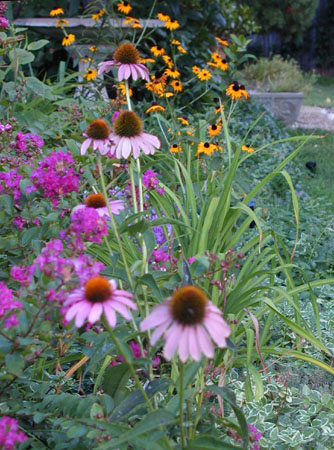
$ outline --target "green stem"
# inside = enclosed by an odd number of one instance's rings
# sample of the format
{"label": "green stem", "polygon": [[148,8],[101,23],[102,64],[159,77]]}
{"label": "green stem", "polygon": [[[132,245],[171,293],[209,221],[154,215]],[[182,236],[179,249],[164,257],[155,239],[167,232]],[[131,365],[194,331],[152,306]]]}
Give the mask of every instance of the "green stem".
{"label": "green stem", "polygon": [[179,380],[180,380],[179,401],[179,418],[181,441],[181,449],[185,449],[185,435],[183,425],[183,408],[184,388],[184,365],[181,361],[180,364],[180,375]]}
{"label": "green stem", "polygon": [[145,25],[140,36],[139,37],[137,43],[136,41],[136,46],[138,46],[144,35],[148,25],[148,22],[150,18],[151,17],[155,7],[156,3],[157,0],[154,0],[153,4],[147,19],[145,23]]}
{"label": "green stem", "polygon": [[132,159],[129,165],[129,172],[131,184],[132,198],[134,212],[137,213],[138,211],[137,199],[136,194],[136,187],[134,177],[133,162]]}
{"label": "green stem", "polygon": [[131,285],[132,289],[134,289],[133,281],[131,275],[128,265],[127,261],[119,234],[118,233],[117,226],[112,212],[110,206],[108,199],[108,196],[105,183],[102,165],[101,158],[101,156],[98,156],[98,164],[99,172],[101,180],[103,195],[104,195],[107,206],[108,211],[117,242],[118,244],[123,261],[124,265],[130,285]]}
{"label": "green stem", "polygon": [[145,400],[150,411],[154,411],[154,410],[153,406],[142,385],[133,366],[127,357],[127,355],[123,352],[113,331],[106,320],[104,320],[104,323],[107,330],[114,344],[119,355],[122,355],[124,359],[125,364],[127,364],[134,379],[138,388],[141,392]]}
{"label": "green stem", "polygon": [[128,108],[131,112],[132,111],[132,107],[129,93],[129,87],[128,80],[124,80],[125,90],[126,93],[126,97]]}

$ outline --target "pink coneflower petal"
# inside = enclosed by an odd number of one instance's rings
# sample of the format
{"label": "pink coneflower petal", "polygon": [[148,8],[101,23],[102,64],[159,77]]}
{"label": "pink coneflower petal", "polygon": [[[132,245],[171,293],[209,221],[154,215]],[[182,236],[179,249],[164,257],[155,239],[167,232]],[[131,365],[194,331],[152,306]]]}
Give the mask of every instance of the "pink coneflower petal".
{"label": "pink coneflower petal", "polygon": [[153,309],[150,315],[145,319],[141,322],[140,327],[141,331],[145,331],[149,329],[160,325],[166,321],[167,319],[172,320],[171,315],[170,317],[169,307],[166,305],[162,304],[153,308]]}
{"label": "pink coneflower petal", "polygon": [[127,297],[131,299],[133,298],[133,295],[129,292],[127,291],[114,288],[113,287],[114,294],[118,296],[119,295],[125,297]]}
{"label": "pink coneflower petal", "polygon": [[210,339],[206,331],[201,325],[197,325],[196,328],[198,343],[199,343],[201,348],[204,355],[209,358],[213,358],[214,354],[214,348]]}
{"label": "pink coneflower petal", "polygon": [[90,138],[86,139],[85,140],[82,144],[80,150],[81,155],[85,155],[85,154],[87,150],[91,144],[92,143],[92,139]]}
{"label": "pink coneflower petal", "polygon": [[120,313],[126,320],[131,320],[131,314],[126,307],[122,304],[116,301],[113,301],[112,304],[113,309]]}
{"label": "pink coneflower petal", "polygon": [[188,359],[189,355],[189,339],[190,327],[185,326],[183,330],[181,340],[180,338],[179,346],[178,350],[180,359],[183,363],[184,362]]}
{"label": "pink coneflower petal", "polygon": [[201,358],[201,349],[200,344],[198,339],[197,328],[189,327],[188,337],[189,353],[192,358],[196,361],[199,362]]}
{"label": "pink coneflower petal", "polygon": [[82,307],[80,311],[76,314],[75,321],[75,326],[78,328],[80,328],[83,324],[88,316],[90,309],[89,305]]}
{"label": "pink coneflower petal", "polygon": [[[92,277],[86,282],[82,288],[76,290],[69,294],[63,305],[64,309],[68,309],[65,314],[65,319],[69,321],[74,319],[76,327],[80,328],[86,320],[91,324],[95,323],[100,320],[103,312],[110,326],[115,327],[117,322],[116,311],[122,315],[127,320],[131,320],[131,314],[129,309],[137,310],[137,306],[131,301],[132,295],[126,291],[120,290],[116,294],[115,291],[117,286],[115,280],[108,280],[101,276],[97,275]],[[123,293],[120,296],[119,292]]]}
{"label": "pink coneflower petal", "polygon": [[123,80],[124,78],[125,69],[125,65],[121,64],[118,70],[118,77],[119,81]]}
{"label": "pink coneflower petal", "polygon": [[155,345],[155,344],[165,331],[168,327],[170,323],[170,321],[168,318],[167,320],[157,327],[152,334],[151,337],[150,341],[151,345]]}
{"label": "pink coneflower petal", "polygon": [[88,323],[89,321],[92,325],[93,324],[99,320],[103,311],[103,307],[101,303],[97,303],[93,305],[88,316]]}
{"label": "pink coneflower petal", "polygon": [[[113,201],[109,201],[110,208],[112,213],[115,214],[119,214],[120,211],[125,209],[125,206],[123,201],[121,200],[115,200]],[[125,290],[124,292],[126,292]]]}
{"label": "pink coneflower petal", "polygon": [[145,139],[145,141],[149,142],[151,145],[159,149],[161,144],[159,139],[155,136],[151,134],[144,132],[142,132],[142,134]]}
{"label": "pink coneflower petal", "polygon": [[169,329],[165,334],[165,340],[166,338],[164,349],[163,351],[165,359],[170,360],[173,356],[174,354],[182,336],[182,326],[176,323],[173,323]]}
{"label": "pink coneflower petal", "polygon": [[160,337],[163,337],[164,343],[163,352],[164,356],[168,361],[172,358],[174,353],[177,352],[181,361],[185,362],[190,358],[196,361],[200,361],[202,353],[209,358],[214,358],[214,347],[213,342],[222,348],[227,347],[226,340],[231,334],[231,330],[228,324],[224,320],[222,314],[217,307],[212,304],[204,291],[197,287],[192,285],[188,285],[180,288],[175,291],[173,295],[160,305],[155,306],[149,316],[144,319],[140,325],[140,329],[143,331],[154,328],[151,339],[151,344],[154,345]]}
{"label": "pink coneflower petal", "polygon": [[124,67],[124,78],[127,79],[130,77],[131,73],[130,67],[132,67],[128,64],[125,64]]}
{"label": "pink coneflower petal", "polygon": [[113,308],[107,304],[104,304],[103,307],[105,316],[106,316],[107,321],[110,326],[110,327],[114,328],[116,326],[117,320],[116,314]]}
{"label": "pink coneflower petal", "polygon": [[122,139],[121,137],[120,143],[121,153],[123,157],[123,158],[127,159],[131,152],[131,141],[129,138],[123,137]]}
{"label": "pink coneflower petal", "polygon": [[115,64],[114,61],[110,60],[111,61],[105,61],[101,63],[98,64],[98,75],[100,75],[104,72],[109,72]]}
{"label": "pink coneflower petal", "polygon": [[138,77],[137,65],[130,65],[129,69],[130,67],[131,76],[133,80],[136,80]]}
{"label": "pink coneflower petal", "polygon": [[137,69],[141,77],[142,78],[148,81],[149,81],[149,72],[147,68],[142,64],[138,64],[137,67]]}

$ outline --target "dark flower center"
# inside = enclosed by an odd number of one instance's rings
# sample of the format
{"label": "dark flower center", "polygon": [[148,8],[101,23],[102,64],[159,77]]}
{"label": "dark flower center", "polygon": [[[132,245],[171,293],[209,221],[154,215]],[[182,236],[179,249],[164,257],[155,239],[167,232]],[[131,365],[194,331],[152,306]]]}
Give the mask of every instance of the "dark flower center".
{"label": "dark flower center", "polygon": [[189,285],[181,288],[176,291],[172,297],[170,302],[171,310],[172,315],[174,319],[182,325],[194,325],[202,322],[204,318],[205,314],[205,310],[207,303],[207,297],[205,293],[199,288],[195,286]]}
{"label": "dark flower center", "polygon": [[135,112],[131,111],[125,110],[117,118],[114,123],[114,129],[115,133],[119,136],[126,137],[134,137],[140,134],[143,128],[142,121]]}
{"label": "dark flower center", "polygon": [[132,43],[124,43],[119,46],[114,53],[113,58],[117,61],[124,64],[137,64],[139,60],[140,56],[138,51]]}
{"label": "dark flower center", "polygon": [[86,130],[86,133],[89,138],[95,139],[99,139],[104,140],[108,138],[110,133],[110,130],[108,125],[104,119],[96,119],[89,124]]}
{"label": "dark flower center", "polygon": [[87,198],[85,202],[86,206],[96,208],[106,207],[106,202],[104,197],[103,194],[99,193],[97,194],[92,194]]}
{"label": "dark flower center", "polygon": [[211,126],[211,128],[213,131],[217,130],[217,124],[216,126],[215,124]]}
{"label": "dark flower center", "polygon": [[97,276],[92,278],[87,281],[84,288],[85,290],[85,295],[86,299],[94,303],[103,302],[107,300],[111,296],[112,292],[111,287],[109,282],[105,277]]}
{"label": "dark flower center", "polygon": [[210,146],[210,144],[206,142],[204,145],[205,148],[209,148]]}

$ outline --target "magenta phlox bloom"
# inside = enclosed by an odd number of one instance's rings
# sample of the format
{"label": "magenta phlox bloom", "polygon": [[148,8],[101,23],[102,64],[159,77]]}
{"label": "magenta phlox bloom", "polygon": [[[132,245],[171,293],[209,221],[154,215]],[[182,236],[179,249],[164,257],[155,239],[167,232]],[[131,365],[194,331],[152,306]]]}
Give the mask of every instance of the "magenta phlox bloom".
{"label": "magenta phlox bloom", "polygon": [[3,416],[0,420],[0,446],[1,450],[15,450],[16,443],[17,444],[25,442],[28,438],[18,427],[18,423],[16,419],[7,416]]}
{"label": "magenta phlox bloom", "polygon": [[4,328],[11,328],[19,324],[19,322],[16,317],[15,314],[11,314],[9,317],[5,317],[9,312],[15,309],[22,309],[22,304],[18,301],[13,299],[12,289],[7,288],[4,282],[0,282],[0,318],[4,318],[5,322],[4,323]]}
{"label": "magenta phlox bloom", "polygon": [[23,177],[19,174],[18,174],[17,170],[11,170],[7,172],[0,172],[0,195],[5,194],[9,194],[13,195],[14,199],[14,203],[15,201],[16,205],[21,196],[20,185],[20,181]]}
{"label": "magenta phlox bloom", "polygon": [[9,27],[9,21],[4,17],[0,16],[0,29],[5,29]]}
{"label": "magenta phlox bloom", "polygon": [[164,195],[164,187],[160,188],[158,187],[160,182],[158,178],[156,177],[157,173],[149,169],[143,173],[142,182],[143,180],[143,185],[145,186],[146,190],[155,190],[158,194],[163,195]]}
{"label": "magenta phlox bloom", "polygon": [[71,219],[71,223],[69,227],[69,233],[73,233],[79,238],[91,242],[102,243],[102,236],[106,236],[108,233],[105,217],[101,217],[97,211],[93,208],[80,208],[72,212]]}

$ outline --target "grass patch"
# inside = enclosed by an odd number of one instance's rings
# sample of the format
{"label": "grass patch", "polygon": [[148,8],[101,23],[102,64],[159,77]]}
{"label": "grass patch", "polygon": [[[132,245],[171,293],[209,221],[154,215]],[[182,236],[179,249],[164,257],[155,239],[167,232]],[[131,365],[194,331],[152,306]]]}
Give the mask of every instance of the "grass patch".
{"label": "grass patch", "polygon": [[313,106],[325,107],[327,108],[334,107],[334,77],[323,76],[319,76],[319,77],[316,83],[309,92],[305,96],[303,103],[304,105]]}
{"label": "grass patch", "polygon": [[[329,132],[322,130],[306,130],[296,129],[292,134],[314,134],[324,136],[318,141],[313,141],[305,145],[295,160],[295,163],[299,165],[303,176],[302,183],[307,190],[307,194],[313,199],[319,199],[319,207],[324,207],[323,203],[325,203],[328,214],[334,214],[334,132]],[[306,168],[306,163],[313,160],[316,164],[315,174]]]}

